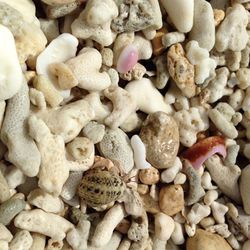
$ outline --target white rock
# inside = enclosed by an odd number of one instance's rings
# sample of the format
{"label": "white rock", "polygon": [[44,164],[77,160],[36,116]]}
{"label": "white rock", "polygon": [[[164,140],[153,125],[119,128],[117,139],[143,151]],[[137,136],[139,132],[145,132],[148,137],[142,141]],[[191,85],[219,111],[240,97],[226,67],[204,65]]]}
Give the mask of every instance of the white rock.
{"label": "white rock", "polygon": [[[64,62],[75,56],[76,54],[78,44],[78,40],[72,35],[67,33],[63,33],[51,42],[46,48],[37,58],[36,69],[38,74],[44,75],[50,79],[57,88],[57,80],[55,76],[50,72],[48,67],[51,63],[55,63]],[[61,91],[62,96],[67,97],[68,97],[70,93],[70,89],[65,91]]]}
{"label": "white rock", "polygon": [[32,0],[0,0],[0,2],[3,2],[9,5],[13,8],[20,12],[21,15],[22,13],[24,20],[28,23],[33,23],[37,25],[38,26],[40,26],[39,20],[37,19],[36,14],[36,10],[35,5]]}
{"label": "white rock", "polygon": [[135,165],[137,169],[146,169],[151,167],[151,166],[146,160],[146,151],[145,146],[138,135],[133,135],[131,139],[131,145],[133,149],[134,153],[134,157]]}
{"label": "white rock", "polygon": [[196,40],[199,44],[199,46],[208,50],[209,51],[212,49],[215,43],[215,27],[213,10],[209,2],[208,2],[204,0],[195,0],[194,3],[194,20],[193,27],[189,35],[190,40]]}
{"label": "white rock", "polygon": [[193,24],[194,10],[194,0],[178,0],[172,1],[174,0],[161,0],[162,4],[169,16],[171,20],[178,30],[179,31],[184,33],[189,32],[192,28]]}
{"label": "white rock", "polygon": [[0,90],[1,88],[0,95],[0,101],[8,99],[15,95],[21,87],[23,79],[22,71],[19,62],[16,50],[14,38],[12,34],[9,29],[2,25],[0,25],[0,35],[1,39],[0,46]]}

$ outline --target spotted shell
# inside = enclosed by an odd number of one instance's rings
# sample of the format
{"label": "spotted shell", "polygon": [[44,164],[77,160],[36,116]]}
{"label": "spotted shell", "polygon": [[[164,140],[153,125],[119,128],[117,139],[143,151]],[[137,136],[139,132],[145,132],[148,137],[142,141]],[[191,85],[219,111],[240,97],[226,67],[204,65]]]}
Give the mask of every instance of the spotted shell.
{"label": "spotted shell", "polygon": [[125,184],[119,175],[114,172],[106,170],[99,168],[95,168],[87,171],[84,175],[80,184],[78,188],[78,193],[79,197],[83,199],[89,206],[93,207],[97,207],[108,204],[111,202],[115,201],[120,198],[123,194],[125,188]]}

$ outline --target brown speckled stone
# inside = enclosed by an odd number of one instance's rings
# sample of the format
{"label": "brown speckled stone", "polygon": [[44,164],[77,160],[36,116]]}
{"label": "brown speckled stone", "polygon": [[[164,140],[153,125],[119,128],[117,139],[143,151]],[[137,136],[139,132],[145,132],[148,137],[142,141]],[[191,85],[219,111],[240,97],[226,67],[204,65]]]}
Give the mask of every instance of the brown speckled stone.
{"label": "brown speckled stone", "polygon": [[143,124],[140,134],[140,137],[144,144],[146,148],[146,157],[149,163],[156,168],[161,169],[172,167],[174,163],[179,147],[179,135],[178,126],[174,119],[170,116],[163,112],[156,112],[149,115]]}
{"label": "brown speckled stone", "polygon": [[162,187],[159,194],[159,204],[161,211],[170,216],[174,215],[181,211],[183,209],[184,205],[184,194],[183,189],[181,185],[170,185],[168,186]]}
{"label": "brown speckled stone", "polygon": [[232,250],[231,246],[228,244],[226,240],[217,234],[214,234],[201,229],[198,229],[195,235],[187,240],[186,249],[189,250]]}

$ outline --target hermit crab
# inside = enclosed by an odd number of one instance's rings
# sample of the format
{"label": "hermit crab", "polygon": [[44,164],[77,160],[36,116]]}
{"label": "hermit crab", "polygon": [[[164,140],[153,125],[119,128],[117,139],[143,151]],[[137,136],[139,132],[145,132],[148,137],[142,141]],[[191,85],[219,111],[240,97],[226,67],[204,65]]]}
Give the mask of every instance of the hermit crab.
{"label": "hermit crab", "polygon": [[134,190],[128,187],[126,184],[131,178],[130,175],[124,175],[124,174],[118,164],[114,164],[111,160],[96,156],[94,164],[89,170],[85,172],[81,181],[78,188],[78,194],[81,199],[90,207],[97,208],[111,204],[115,202],[124,202],[125,208],[128,214],[136,216],[140,216],[143,211],[143,204],[141,200],[140,195]]}

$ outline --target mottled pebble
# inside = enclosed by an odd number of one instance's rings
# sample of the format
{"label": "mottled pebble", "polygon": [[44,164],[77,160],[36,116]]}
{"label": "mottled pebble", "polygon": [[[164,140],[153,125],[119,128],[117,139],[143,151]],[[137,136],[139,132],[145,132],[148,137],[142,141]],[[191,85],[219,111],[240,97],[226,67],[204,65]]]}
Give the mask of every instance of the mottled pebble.
{"label": "mottled pebble", "polygon": [[163,112],[155,112],[157,113],[149,114],[147,118],[143,124],[140,134],[140,136],[146,148],[146,157],[149,163],[151,163],[154,167],[159,169],[171,167],[174,163],[179,147],[179,135],[177,123],[175,121],[172,117]]}
{"label": "mottled pebble", "polygon": [[170,216],[174,215],[181,211],[184,207],[184,194],[183,189],[181,185],[168,185],[170,186],[165,186],[161,188],[159,195],[159,204],[161,211]]}

